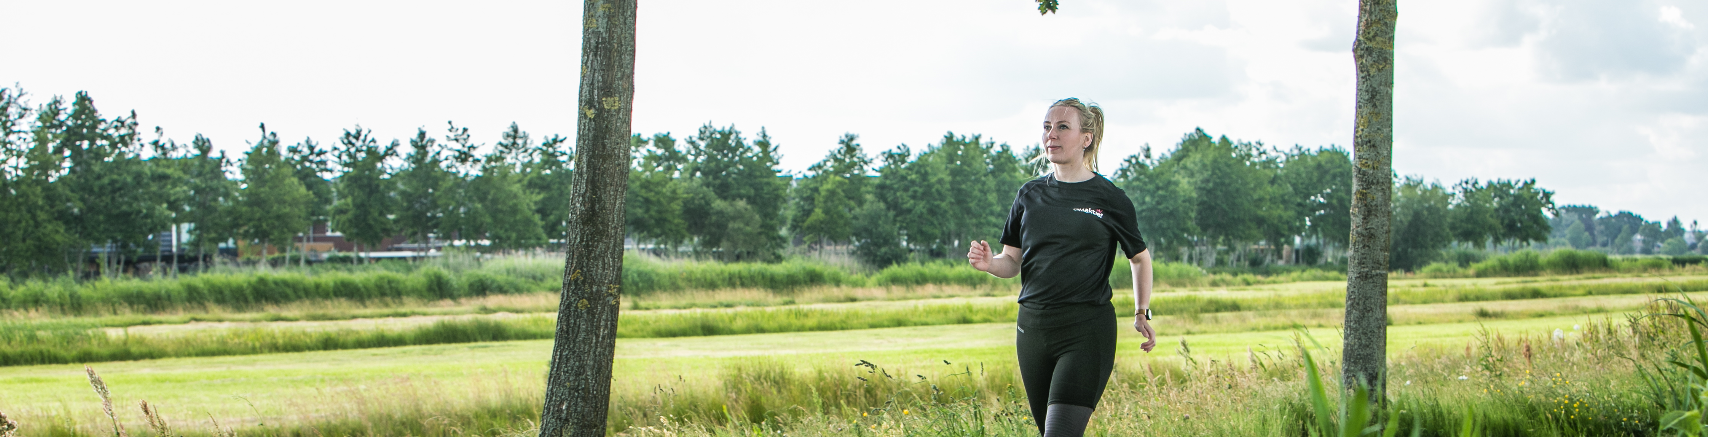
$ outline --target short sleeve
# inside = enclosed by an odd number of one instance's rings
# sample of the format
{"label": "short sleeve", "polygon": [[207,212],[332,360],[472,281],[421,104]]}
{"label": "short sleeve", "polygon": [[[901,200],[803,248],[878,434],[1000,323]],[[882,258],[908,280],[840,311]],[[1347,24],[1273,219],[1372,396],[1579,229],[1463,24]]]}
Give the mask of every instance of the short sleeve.
{"label": "short sleeve", "polygon": [[[1022,247],[1022,228],[1024,212],[1024,207],[1021,201],[1021,192],[1019,189],[1015,199],[1012,203],[1008,218],[1003,228],[999,244],[1020,248]],[[997,250],[1001,253],[1001,248]]]}
{"label": "short sleeve", "polygon": [[1118,190],[1112,202],[1116,207],[1117,219],[1115,223],[1116,238],[1122,247],[1126,257],[1130,259],[1146,250],[1147,246],[1138,229],[1137,216],[1133,203],[1125,194]]}

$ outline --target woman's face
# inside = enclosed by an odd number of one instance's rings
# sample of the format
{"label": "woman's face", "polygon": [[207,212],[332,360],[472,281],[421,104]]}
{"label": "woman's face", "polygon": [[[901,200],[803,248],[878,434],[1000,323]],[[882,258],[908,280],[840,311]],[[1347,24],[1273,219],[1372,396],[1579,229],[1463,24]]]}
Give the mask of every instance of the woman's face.
{"label": "woman's face", "polygon": [[1067,106],[1055,106],[1049,109],[1044,120],[1041,143],[1045,149],[1046,156],[1049,161],[1056,164],[1065,164],[1082,161],[1086,148],[1091,145],[1092,134],[1082,132],[1079,114],[1075,108]]}

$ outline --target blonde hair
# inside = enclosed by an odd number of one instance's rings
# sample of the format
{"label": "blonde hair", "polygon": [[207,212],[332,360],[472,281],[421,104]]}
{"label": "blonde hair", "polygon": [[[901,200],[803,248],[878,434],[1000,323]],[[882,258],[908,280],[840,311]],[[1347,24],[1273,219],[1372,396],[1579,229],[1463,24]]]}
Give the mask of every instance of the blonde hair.
{"label": "blonde hair", "polygon": [[1051,108],[1062,106],[1076,109],[1080,120],[1082,133],[1092,133],[1092,143],[1085,150],[1082,163],[1092,172],[1097,173],[1097,159],[1099,147],[1101,142],[1104,128],[1104,115],[1102,109],[1095,103],[1084,103],[1076,97],[1059,100],[1052,104]]}

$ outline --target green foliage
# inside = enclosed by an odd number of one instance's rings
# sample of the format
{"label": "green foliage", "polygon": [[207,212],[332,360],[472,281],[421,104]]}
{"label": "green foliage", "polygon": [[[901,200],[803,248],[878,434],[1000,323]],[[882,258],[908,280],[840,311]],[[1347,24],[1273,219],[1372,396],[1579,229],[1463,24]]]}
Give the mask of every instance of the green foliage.
{"label": "green foliage", "polygon": [[1706,327],[1706,311],[1682,291],[1679,298],[1658,299],[1658,303],[1667,303],[1671,307],[1669,311],[1652,313],[1651,317],[1666,317],[1680,320],[1690,334],[1690,341],[1683,345],[1689,350],[1684,354],[1677,348],[1668,349],[1667,363],[1670,367],[1666,369],[1660,366],[1654,366],[1654,375],[1642,366],[1638,369],[1644,375],[1652,397],[1664,411],[1659,420],[1657,434],[1699,436],[1705,434],[1705,418],[1710,416],[1710,392],[1706,388],[1706,367],[1710,360],[1710,351],[1707,347],[1705,335]]}
{"label": "green foliage", "polygon": [[651,139],[644,139],[637,133],[631,142],[640,155],[629,177],[629,187],[625,203],[626,213],[625,220],[626,232],[639,241],[650,241],[673,252],[689,240],[690,236],[684,210],[686,200],[684,191],[689,182],[680,178],[680,172],[686,164],[687,157],[676,148],[676,140],[668,134],[655,134]]}
{"label": "green foliage", "polygon": [[424,129],[418,129],[417,135],[409,140],[411,150],[405,158],[405,166],[396,173],[398,210],[394,221],[398,230],[415,242],[427,243],[430,235],[445,235],[444,226],[451,201],[450,192],[454,187],[454,175],[445,169],[442,155],[443,147],[433,138],[429,137]]}
{"label": "green foliage", "polygon": [[701,128],[695,137],[684,139],[688,145],[686,165],[682,171],[682,178],[692,180],[683,190],[685,197],[683,212],[688,230],[700,252],[717,255],[725,261],[774,261],[780,259],[783,246],[783,209],[788,187],[787,180],[779,175],[777,149],[763,128],[752,145],[733,127],[720,129],[707,125]]}
{"label": "green foliage", "polygon": [[571,166],[574,160],[574,154],[567,143],[568,139],[558,135],[553,135],[544,139],[534,150],[535,159],[523,165],[526,191],[536,197],[535,212],[541,226],[543,237],[550,241],[564,241],[568,232],[569,214],[573,172]]}
{"label": "green foliage", "polygon": [[1452,239],[1449,225],[1451,194],[1443,187],[1435,183],[1427,183],[1415,177],[1406,177],[1393,190],[1390,256],[1390,270],[1395,271],[1413,271],[1433,261],[1443,248],[1448,246]]}
{"label": "green foliage", "polygon": [[288,249],[291,237],[307,229],[312,195],[295,176],[294,171],[283,157],[276,134],[266,131],[263,124],[261,139],[253,144],[242,165],[244,182],[237,205],[238,235],[250,241],[268,245],[283,250]]}
{"label": "green foliage", "polygon": [[885,268],[906,261],[909,254],[902,241],[900,228],[896,224],[895,214],[884,206],[883,202],[869,196],[855,212],[852,218],[851,238],[855,246],[854,254],[866,265],[879,268]]}
{"label": "green foliage", "polygon": [[396,155],[397,140],[382,148],[369,132],[358,125],[352,130],[345,130],[340,139],[341,149],[337,152],[339,164],[347,170],[337,181],[338,200],[332,207],[332,225],[341,231],[350,241],[360,244],[368,251],[385,249],[374,247],[385,239],[395,234],[396,228],[393,218],[398,200],[392,195],[396,190],[396,181],[392,180],[383,166],[386,160]]}

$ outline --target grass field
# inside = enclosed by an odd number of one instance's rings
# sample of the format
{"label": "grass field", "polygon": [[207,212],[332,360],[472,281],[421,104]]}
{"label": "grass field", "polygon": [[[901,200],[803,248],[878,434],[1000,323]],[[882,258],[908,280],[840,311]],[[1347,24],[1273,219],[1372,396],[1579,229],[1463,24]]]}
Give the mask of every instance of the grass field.
{"label": "grass field", "polygon": [[[629,435],[747,435],[759,428],[796,435],[948,435],[978,424],[986,435],[1024,435],[1031,427],[1013,384],[1013,297],[986,287],[923,286],[857,289],[731,290],[655,294],[653,304],[626,307],[615,370],[611,432]],[[241,435],[480,435],[527,434],[537,414],[550,340],[521,340],[101,362],[90,363],[110,388],[121,419],[134,435],[150,435],[137,403],[147,399],[181,435],[212,435],[216,423]],[[1511,428],[1549,424],[1539,435],[1595,435],[1653,419],[1632,365],[1617,357],[1662,354],[1656,340],[1620,337],[1632,314],[1642,312],[1659,291],[1681,288],[1701,297],[1705,276],[1678,271],[1675,276],[1598,275],[1396,280],[1391,282],[1391,394],[1433,423],[1453,424],[1463,404],[1542,406],[1543,400],[1513,400],[1512,393],[1599,399],[1602,420],[1491,418]],[[1182,435],[1274,435],[1305,418],[1295,325],[1325,346],[1326,371],[1334,372],[1341,314],[1339,281],[1161,289],[1157,297],[1159,348],[1142,354],[1137,333],[1121,334],[1118,372],[1093,428],[1114,436],[1149,430]],[[166,312],[59,318],[36,314],[7,319],[13,325],[67,324],[138,343],[221,338],[252,332],[330,333],[341,336],[413,332],[450,321],[482,320],[500,326],[550,326],[556,295],[535,293],[440,301],[290,303],[264,311]],[[20,423],[22,435],[96,435],[111,427],[80,363],[0,367],[0,411]],[[1537,366],[1517,355],[1522,340],[1538,350]],[[1525,372],[1558,370],[1570,376],[1544,378]]]}

